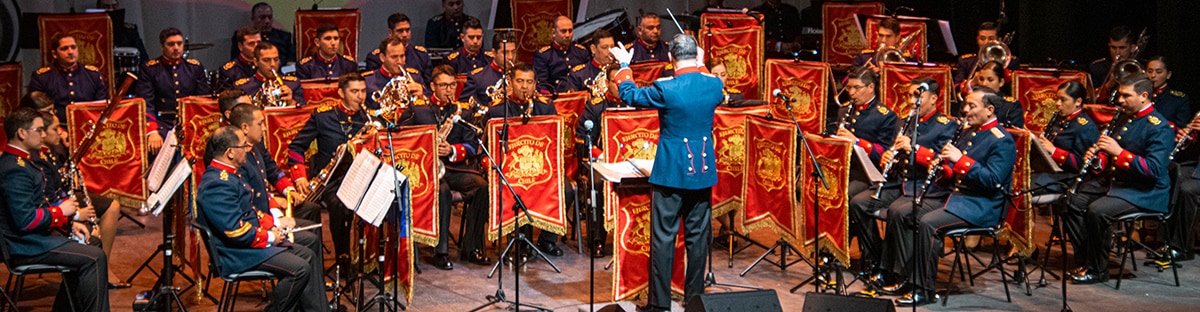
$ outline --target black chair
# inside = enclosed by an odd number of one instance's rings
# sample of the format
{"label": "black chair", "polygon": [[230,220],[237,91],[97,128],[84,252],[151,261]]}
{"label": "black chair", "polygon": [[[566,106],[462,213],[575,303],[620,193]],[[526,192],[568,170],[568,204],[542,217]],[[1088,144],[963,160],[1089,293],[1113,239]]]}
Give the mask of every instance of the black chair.
{"label": "black chair", "polygon": [[[26,275],[34,274],[59,273],[62,279],[61,286],[65,288],[64,292],[67,296],[71,311],[77,311],[70,286],[66,281],[66,274],[70,273],[71,269],[65,266],[38,264],[32,264],[12,266],[7,251],[0,253],[6,256],[3,260],[4,264],[8,267],[10,274],[5,285],[0,291],[4,298],[4,302],[0,303],[0,308],[10,306],[13,311],[19,311],[16,302],[18,302],[22,293]],[[12,297],[8,296],[7,289],[11,289],[15,278],[17,286]],[[3,242],[4,238],[0,234],[0,248],[7,248],[7,242]]]}
{"label": "black chair", "polygon": [[[997,233],[1004,226],[1012,200],[1006,195],[1005,203],[1002,207],[999,219],[995,225],[986,227],[967,227],[949,230],[943,236],[952,240],[954,259],[950,272],[948,283],[952,283],[954,274],[958,271],[962,280],[969,277],[970,285],[974,287],[974,278],[977,276],[972,274],[970,267],[970,259],[974,258],[977,262],[984,263],[972,250],[967,248],[965,242],[966,236],[983,235],[990,236],[993,241],[992,257],[989,265],[981,273],[989,269],[994,268],[1000,271],[1002,283],[1004,287],[1007,302],[1011,302],[1011,297],[1008,285],[1008,277],[1009,273],[1005,271],[1004,262],[1001,257],[1001,251]],[[941,301],[944,307],[948,301],[950,291],[948,287],[946,295]],[[967,272],[962,272],[965,265]]]}
{"label": "black chair", "polygon": [[1159,259],[1166,259],[1166,264],[1158,268],[1159,272],[1164,271],[1167,266],[1171,267],[1175,282],[1175,286],[1180,287],[1175,258],[1168,254],[1160,254],[1139,241],[1132,238],[1136,221],[1155,220],[1164,225],[1173,215],[1177,207],[1178,190],[1176,184],[1180,176],[1177,164],[1171,163],[1169,167],[1169,176],[1171,181],[1170,196],[1167,213],[1139,211],[1119,215],[1114,218],[1114,225],[1121,225],[1114,233],[1117,239],[1114,244],[1117,252],[1121,257],[1121,263],[1115,287],[1119,291],[1127,260],[1131,260],[1133,271],[1137,271],[1137,260],[1133,252],[1135,247],[1145,250],[1149,254],[1155,255]]}
{"label": "black chair", "polygon": [[[218,305],[218,311],[233,311],[240,288],[240,283],[246,281],[268,281],[273,288],[278,279],[273,273],[261,270],[250,270],[233,274],[226,276],[220,276],[224,282]],[[211,240],[216,239],[208,228],[195,222],[191,224],[202,232],[201,237],[204,245],[209,255],[209,280],[211,284],[213,276],[219,272],[220,265],[217,260],[218,251],[212,245]]]}

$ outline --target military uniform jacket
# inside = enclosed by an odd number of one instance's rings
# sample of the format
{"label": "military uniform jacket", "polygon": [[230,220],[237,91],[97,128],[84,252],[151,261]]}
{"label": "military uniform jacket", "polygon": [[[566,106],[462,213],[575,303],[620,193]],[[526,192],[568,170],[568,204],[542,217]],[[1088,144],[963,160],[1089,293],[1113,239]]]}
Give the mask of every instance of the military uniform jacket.
{"label": "military uniform jacket", "polygon": [[1011,187],[1013,169],[1016,159],[1015,142],[1011,134],[1006,131],[994,119],[975,129],[968,129],[964,136],[956,146],[963,152],[963,156],[956,162],[944,161],[942,171],[945,175],[942,180],[951,183],[931,185],[935,189],[949,186],[951,192],[945,203],[945,210],[976,226],[991,226],[997,224],[1004,204],[1005,194]]}
{"label": "military uniform jacket", "polygon": [[[354,135],[358,132],[368,120],[367,114],[362,110],[351,112],[339,103],[339,105],[319,107],[296,135],[288,146],[289,152],[288,164],[290,168],[290,173],[293,180],[303,177],[312,176],[328,165],[332,159],[339,145],[346,143]],[[311,167],[304,167],[304,153],[315,139],[317,143],[317,153],[311,157]]]}
{"label": "military uniform jacket", "polygon": [[267,186],[272,186],[275,191],[280,192],[294,186],[293,182],[270,156],[264,144],[259,141],[246,155],[246,162],[240,166],[237,170],[244,182],[250,186],[252,192],[253,206],[258,210],[267,214],[271,214],[270,210],[272,197]]}
{"label": "military uniform jacket", "polygon": [[427,21],[424,41],[429,48],[461,48],[463,44],[459,36],[462,29],[462,24],[471,17],[465,14],[461,15],[459,19],[450,19],[443,13],[434,16]]}
{"label": "military uniform jacket", "polygon": [[44,196],[47,202],[52,202],[65,196],[68,191],[65,186],[61,169],[67,166],[66,161],[69,156],[62,145],[57,145],[53,150],[45,146],[40,149],[37,157],[32,157],[32,164],[43,174],[45,182],[43,189]]}
{"label": "military uniform jacket", "polygon": [[[435,97],[431,105],[419,105],[409,106],[399,117],[399,125],[403,126],[426,125],[436,125],[440,130],[447,118],[451,118],[457,111],[463,122],[473,123],[474,113],[470,108],[462,108],[466,103],[450,103],[441,107]],[[458,123],[453,123],[446,139],[447,143],[451,145],[453,151],[450,156],[441,157],[447,170],[478,172],[471,162],[479,154],[478,141],[478,134],[473,129]]]}
{"label": "military uniform jacket", "polygon": [[[261,41],[268,42],[277,47],[281,65],[296,62],[296,56],[295,41],[292,33],[280,29],[272,28],[271,30],[261,33]],[[240,53],[237,44],[236,32],[231,38],[231,43],[230,58],[236,58]]]}
{"label": "military uniform jacket", "polygon": [[104,100],[108,98],[108,89],[97,67],[89,65],[76,64],[68,69],[49,67],[42,67],[35,71],[30,81],[28,89],[30,92],[35,91],[43,92],[54,101],[56,112],[62,124],[66,124],[66,106],[71,103]]}
{"label": "military uniform jacket", "polygon": [[302,80],[311,79],[317,79],[336,80],[343,74],[354,72],[358,72],[358,66],[355,60],[344,55],[338,54],[331,60],[326,60],[318,54],[300,60],[296,67],[296,77]]}
{"label": "military uniform jacket", "polygon": [[670,62],[669,51],[669,42],[660,40],[652,49],[646,43],[640,39],[639,39],[634,42],[626,44],[624,48],[627,50],[632,49],[632,57],[630,63],[632,64],[655,61]]}
{"label": "military uniform jacket", "polygon": [[0,231],[3,235],[2,246],[6,259],[8,255],[17,256],[34,256],[42,254],[69,241],[66,237],[54,235],[52,229],[69,226],[69,219],[55,203],[49,203],[44,195],[45,178],[28,153],[12,145],[7,145],[0,156],[0,178],[6,183],[0,190]]}
{"label": "military uniform jacket", "polygon": [[[371,95],[378,91],[382,90],[390,80],[404,74],[396,73],[391,73],[379,66],[376,70],[366,73],[364,76],[366,87],[366,92],[367,96],[365,105],[371,109],[380,109],[380,104],[373,99]],[[417,70],[413,68],[404,68],[412,78],[416,82],[423,86],[423,92],[427,97],[433,94],[426,80],[423,79],[421,73]]]}
{"label": "military uniform jacket", "polygon": [[1087,70],[1092,83],[1094,85],[1098,88],[1105,82],[1111,68],[1112,62],[1106,58],[1102,58],[1093,61],[1088,65]]}
{"label": "military uniform jacket", "polygon": [[1095,145],[1098,140],[1099,128],[1089,115],[1080,110],[1063,119],[1058,129],[1053,129],[1058,132],[1053,142],[1055,149],[1050,151],[1052,159],[1065,171],[1076,173],[1081,169],[1084,155],[1088,149]]}
{"label": "military uniform jacket", "polygon": [[[425,47],[416,45],[406,44],[405,63],[403,67],[415,69],[421,73],[423,81],[430,81],[433,67],[428,53]],[[382,62],[380,58],[380,51],[377,47],[366,57],[365,64],[367,69],[382,68]]]}
{"label": "military uniform jacket", "polygon": [[[954,77],[954,84],[957,86],[971,77],[972,73],[971,71],[975,68],[978,57],[975,53],[971,53],[960,55]],[[1011,60],[1006,67],[1006,70],[1012,71],[1019,70],[1019,59],[1015,56],[1010,56]]]}
{"label": "military uniform jacket", "polygon": [[[576,152],[580,160],[583,161],[592,156],[599,157],[602,150],[604,149],[603,144],[604,140],[601,136],[603,127],[602,114],[609,108],[613,108],[625,106],[621,100],[606,93],[603,97],[594,97],[584,108],[578,120],[575,133]],[[585,135],[590,135],[593,146],[590,150],[586,144],[586,139]],[[589,132],[585,126],[585,122],[590,120],[594,123],[592,128]]]}
{"label": "military uniform jacket", "polygon": [[[888,181],[884,186],[894,186],[899,184],[899,178],[903,177],[903,194],[907,196],[915,196],[917,189],[927,178],[929,165],[940,152],[943,146],[952,140],[959,127],[959,123],[935,110],[929,114],[921,117],[918,122],[916,140],[918,147],[915,154],[916,166],[909,166],[910,156],[902,152],[895,155],[899,158],[893,167],[896,171],[889,175],[889,179],[894,181]],[[932,197],[944,197],[946,193],[939,194],[930,192],[925,196]],[[898,170],[904,170],[905,175]]]}
{"label": "military uniform jacket", "polygon": [[701,71],[697,67],[678,68],[673,77],[658,79],[650,87],[638,88],[631,79],[621,82],[619,88],[621,100],[633,106],[655,108],[659,112],[660,136],[649,182],[655,185],[691,190],[697,190],[712,187],[716,182],[715,155],[712,136],[713,122],[716,107],[723,101],[722,89],[723,85],[719,78]]}
{"label": "military uniform jacket", "polygon": [[897,114],[880,103],[876,97],[866,104],[856,105],[855,110],[851,115],[849,126],[850,130],[859,140],[855,143],[868,152],[873,164],[878,164],[882,158],[882,154],[890,147],[896,136],[899,124]]}
{"label": "military uniform jacket", "polygon": [[[500,68],[493,62],[488,66],[477,68],[472,71],[465,82],[461,93],[458,100],[465,102],[474,97],[478,103],[490,103],[494,100],[489,97],[486,92],[487,88],[495,85],[499,80],[503,78],[503,74]],[[502,90],[497,90],[497,92],[502,92]]]}
{"label": "military uniform jacket", "polygon": [[565,80],[565,91],[570,91],[589,90],[589,84],[602,70],[601,66],[594,60],[591,61],[586,63],[573,66],[570,71]]}
{"label": "military uniform jacket", "polygon": [[494,56],[491,51],[485,51],[478,53],[471,54],[463,48],[448,55],[446,59],[446,63],[451,65],[455,70],[455,74],[469,74],[476,69],[485,67],[493,62]]}
{"label": "military uniform jacket", "polygon": [[[488,120],[498,118],[502,119],[506,117],[506,112],[510,122],[520,122],[522,117],[528,109],[530,116],[556,115],[557,111],[555,107],[548,99],[540,98],[535,96],[531,101],[522,101],[514,99],[510,96],[508,99],[490,108],[486,116]],[[529,105],[532,105],[532,109],[529,109]]]}
{"label": "military uniform jacket", "polygon": [[1154,101],[1155,110],[1162,114],[1173,127],[1177,129],[1183,129],[1192,119],[1196,113],[1196,109],[1187,94],[1177,90],[1173,89],[1168,85],[1165,85],[1155,90]]}
{"label": "military uniform jacket", "polygon": [[[260,90],[266,78],[261,75],[256,73],[252,77],[242,78],[235,83],[236,87],[244,92],[247,96],[252,96]],[[292,97],[296,106],[303,106],[306,102],[303,90],[299,81],[295,76],[280,76],[279,79],[281,79],[284,85],[291,89],[292,93]]]}
{"label": "military uniform jacket", "polygon": [[147,114],[155,118],[160,135],[164,135],[175,125],[178,108],[177,99],[182,97],[208,95],[213,93],[205,75],[205,69],[197,59],[181,59],[172,63],[160,57],[142,64],[139,70],[139,79],[135,83],[134,94],[146,101]]}
{"label": "military uniform jacket", "polygon": [[1001,95],[1001,101],[999,103],[995,103],[995,108],[994,113],[1001,127],[1016,128],[1024,128],[1024,115],[1021,103],[1014,97],[1005,95]]}
{"label": "military uniform jacket", "polygon": [[591,53],[580,44],[574,44],[564,47],[560,46],[555,42],[534,53],[533,64],[538,91],[553,93],[565,92],[570,90],[566,77],[574,66],[587,64],[592,58]]}
{"label": "military uniform jacket", "polygon": [[235,82],[243,78],[251,77],[257,73],[254,66],[252,60],[244,59],[239,55],[232,60],[224,64],[221,68],[219,73],[223,77],[221,88],[223,90],[229,90],[235,88]]}
{"label": "military uniform jacket", "polygon": [[1174,133],[1163,116],[1155,110],[1153,104],[1144,109],[1131,118],[1126,119],[1123,127],[1113,132],[1118,143],[1124,150],[1119,156],[1102,158],[1105,170],[1103,180],[1109,187],[1108,196],[1124,199],[1140,208],[1165,213],[1169,199],[1170,178],[1168,174],[1169,155],[1174,146]]}
{"label": "military uniform jacket", "polygon": [[235,168],[214,160],[203,174],[197,193],[198,221],[208,227],[214,238],[209,242],[218,252],[219,273],[224,276],[242,272],[257,266],[269,258],[283,251],[282,247],[270,246],[269,242],[273,239],[269,233],[270,228],[274,227],[274,219],[270,214],[257,210],[254,206],[253,190],[238,174]]}

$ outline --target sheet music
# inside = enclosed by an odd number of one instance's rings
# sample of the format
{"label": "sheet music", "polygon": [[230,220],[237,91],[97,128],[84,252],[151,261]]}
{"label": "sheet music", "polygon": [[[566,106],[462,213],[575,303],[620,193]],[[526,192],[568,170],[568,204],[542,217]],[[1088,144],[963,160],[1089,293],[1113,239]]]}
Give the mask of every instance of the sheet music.
{"label": "sheet music", "polygon": [[152,164],[151,169],[147,178],[147,186],[151,192],[157,192],[161,186],[174,156],[178,144],[174,128],[168,133],[165,141],[159,151]]}
{"label": "sheet music", "polygon": [[857,158],[858,162],[862,166],[852,166],[862,168],[871,183],[878,183],[885,182],[884,178],[871,160],[867,151],[858,145],[854,145],[854,156]]}
{"label": "sheet music", "polygon": [[643,178],[648,177],[653,167],[653,160],[637,159],[631,159],[625,161],[616,163],[598,162],[593,163],[594,170],[605,180],[616,183],[620,183],[622,179]]}
{"label": "sheet music", "polygon": [[359,216],[373,225],[378,227],[383,221],[396,197],[396,179],[399,178],[402,184],[407,178],[392,166],[388,165],[383,166],[379,166],[373,180],[362,201],[356,211]]}
{"label": "sheet music", "polygon": [[337,193],[337,197],[343,204],[346,207],[353,210],[358,206],[373,178],[381,164],[380,160],[372,154],[368,152],[363,151],[358,153],[347,172]]}
{"label": "sheet music", "polygon": [[[158,216],[165,205],[165,200],[171,197],[193,173],[191,164],[186,160],[182,160],[171,173],[163,185],[168,188],[162,189],[158,192],[152,194],[153,204],[148,200],[146,205],[153,210],[153,216]],[[162,192],[163,189],[167,192]]]}
{"label": "sheet music", "polygon": [[953,39],[949,21],[943,20],[937,20],[937,24],[941,31],[943,41],[947,47],[949,54],[954,55],[958,55],[957,48]]}
{"label": "sheet music", "polygon": [[[1031,141],[1031,156],[1029,163],[1031,171],[1038,173],[1058,173],[1063,171],[1053,159],[1051,155],[1040,143],[1039,137],[1034,137]],[[1032,156],[1034,155],[1041,155],[1039,156]]]}

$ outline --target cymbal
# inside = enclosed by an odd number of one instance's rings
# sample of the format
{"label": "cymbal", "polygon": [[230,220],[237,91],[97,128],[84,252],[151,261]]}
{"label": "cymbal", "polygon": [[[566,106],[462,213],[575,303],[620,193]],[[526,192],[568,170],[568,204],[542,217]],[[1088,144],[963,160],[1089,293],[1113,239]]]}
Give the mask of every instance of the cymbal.
{"label": "cymbal", "polygon": [[215,44],[202,42],[200,43],[193,43],[185,44],[184,46],[184,50],[189,50],[187,51],[196,50],[201,50],[213,47],[214,45]]}

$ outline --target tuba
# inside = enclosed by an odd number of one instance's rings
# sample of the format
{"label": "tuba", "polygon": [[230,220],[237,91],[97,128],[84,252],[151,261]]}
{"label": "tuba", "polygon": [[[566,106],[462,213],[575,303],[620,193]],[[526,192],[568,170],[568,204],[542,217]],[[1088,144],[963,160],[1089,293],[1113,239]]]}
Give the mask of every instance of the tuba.
{"label": "tuba", "polygon": [[1012,32],[1004,36],[1000,41],[993,40],[986,43],[979,48],[976,61],[974,65],[971,69],[970,74],[966,80],[962,82],[961,92],[957,96],[957,100],[961,102],[965,101],[965,96],[971,92],[974,88],[974,83],[976,72],[986,64],[993,61],[1000,63],[1006,67],[1013,55],[1007,44],[1012,38]]}

